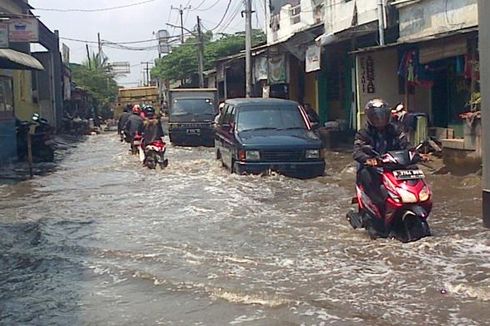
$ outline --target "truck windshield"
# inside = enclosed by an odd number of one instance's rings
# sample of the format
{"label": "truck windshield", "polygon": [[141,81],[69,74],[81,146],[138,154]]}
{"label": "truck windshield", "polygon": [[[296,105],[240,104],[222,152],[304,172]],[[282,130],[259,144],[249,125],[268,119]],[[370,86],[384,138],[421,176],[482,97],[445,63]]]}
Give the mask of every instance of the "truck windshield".
{"label": "truck windshield", "polygon": [[245,108],[239,111],[237,122],[237,131],[243,131],[264,129],[305,129],[307,128],[303,118],[297,107],[293,106],[285,106],[285,107]]}
{"label": "truck windshield", "polygon": [[211,99],[175,99],[173,107],[171,113],[175,115],[194,114],[202,114],[213,115],[215,114],[213,102]]}

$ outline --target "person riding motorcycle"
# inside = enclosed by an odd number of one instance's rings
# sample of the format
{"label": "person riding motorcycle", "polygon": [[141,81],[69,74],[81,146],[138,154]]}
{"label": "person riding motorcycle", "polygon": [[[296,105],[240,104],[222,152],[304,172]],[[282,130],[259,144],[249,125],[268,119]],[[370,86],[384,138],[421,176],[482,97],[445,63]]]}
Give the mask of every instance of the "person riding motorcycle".
{"label": "person riding motorcycle", "polygon": [[129,116],[127,121],[124,126],[123,129],[125,133],[129,138],[129,141],[132,142],[134,138],[137,134],[141,134],[143,130],[143,120],[140,116],[141,112],[141,109],[139,105],[134,105],[132,109],[132,115]]}
{"label": "person riding motorcycle", "polygon": [[162,140],[163,142],[164,133],[161,122],[156,116],[155,109],[152,107],[146,107],[146,118],[143,124],[143,136],[142,143],[144,147],[158,140]]}
{"label": "person riding motorcycle", "polygon": [[132,113],[132,107],[129,103],[124,109],[122,114],[118,122],[118,133],[121,137],[121,143],[124,139],[123,138],[123,129],[125,125]]}
{"label": "person riding motorcycle", "polygon": [[357,180],[363,187],[370,196],[376,206],[384,211],[386,197],[387,195],[386,190],[382,188],[381,178],[375,169],[378,165],[377,156],[384,154],[389,151],[400,150],[406,150],[410,145],[406,135],[398,126],[391,122],[391,109],[385,101],[381,99],[373,99],[368,102],[364,109],[366,120],[366,124],[364,128],[358,131],[355,137],[353,156],[354,160],[358,162]]}

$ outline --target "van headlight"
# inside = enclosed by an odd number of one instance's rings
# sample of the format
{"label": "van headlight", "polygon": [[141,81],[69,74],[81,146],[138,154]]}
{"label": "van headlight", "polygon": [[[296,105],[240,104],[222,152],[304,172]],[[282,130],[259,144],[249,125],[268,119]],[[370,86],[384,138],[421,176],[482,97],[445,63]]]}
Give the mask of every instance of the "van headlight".
{"label": "van headlight", "polygon": [[320,157],[320,150],[316,149],[314,150],[306,150],[305,154],[305,158],[308,159],[319,159]]}
{"label": "van headlight", "polygon": [[260,160],[260,152],[258,151],[251,151],[247,150],[245,153],[245,156],[246,160]]}

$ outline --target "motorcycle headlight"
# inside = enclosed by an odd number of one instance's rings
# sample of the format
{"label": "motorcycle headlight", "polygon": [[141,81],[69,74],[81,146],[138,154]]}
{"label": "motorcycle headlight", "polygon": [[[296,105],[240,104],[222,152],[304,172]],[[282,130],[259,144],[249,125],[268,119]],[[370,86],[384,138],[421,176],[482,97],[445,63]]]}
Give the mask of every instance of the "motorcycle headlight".
{"label": "motorcycle headlight", "polygon": [[260,160],[260,152],[258,151],[246,151],[245,154],[246,160]]}
{"label": "motorcycle headlight", "polygon": [[429,200],[430,196],[430,192],[427,186],[424,186],[424,187],[421,191],[419,195],[419,198],[421,202]]}
{"label": "motorcycle headlight", "polygon": [[417,201],[417,200],[416,196],[412,193],[404,189],[400,188],[398,188],[397,191],[400,196],[403,203],[416,203]]}
{"label": "motorcycle headlight", "polygon": [[306,159],[319,159],[320,157],[320,150],[316,149],[314,150],[306,150],[305,155]]}

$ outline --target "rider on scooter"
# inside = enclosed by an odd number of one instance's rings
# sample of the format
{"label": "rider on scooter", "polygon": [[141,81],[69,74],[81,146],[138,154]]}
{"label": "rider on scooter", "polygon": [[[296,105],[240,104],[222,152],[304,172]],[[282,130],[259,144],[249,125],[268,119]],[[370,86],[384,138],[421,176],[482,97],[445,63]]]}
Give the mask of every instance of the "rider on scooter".
{"label": "rider on scooter", "polygon": [[143,120],[140,116],[141,112],[141,109],[139,105],[134,105],[132,109],[132,113],[133,113],[128,119],[123,129],[126,135],[130,137],[130,141],[132,142],[134,138],[137,134],[141,134],[143,130]]}
{"label": "rider on scooter", "polygon": [[163,142],[164,132],[160,120],[156,116],[154,107],[147,107],[145,111],[146,111],[146,118],[144,122],[143,133],[143,146],[146,146],[158,140],[162,140]]}
{"label": "rider on scooter", "polygon": [[384,211],[386,196],[386,191],[382,189],[380,176],[375,169],[378,165],[377,155],[381,155],[389,151],[407,149],[410,145],[404,132],[397,126],[391,122],[391,109],[387,103],[381,99],[373,99],[366,104],[364,111],[366,119],[366,124],[364,128],[358,131],[355,137],[353,157],[359,164],[357,174],[358,183],[362,185],[377,207]]}

